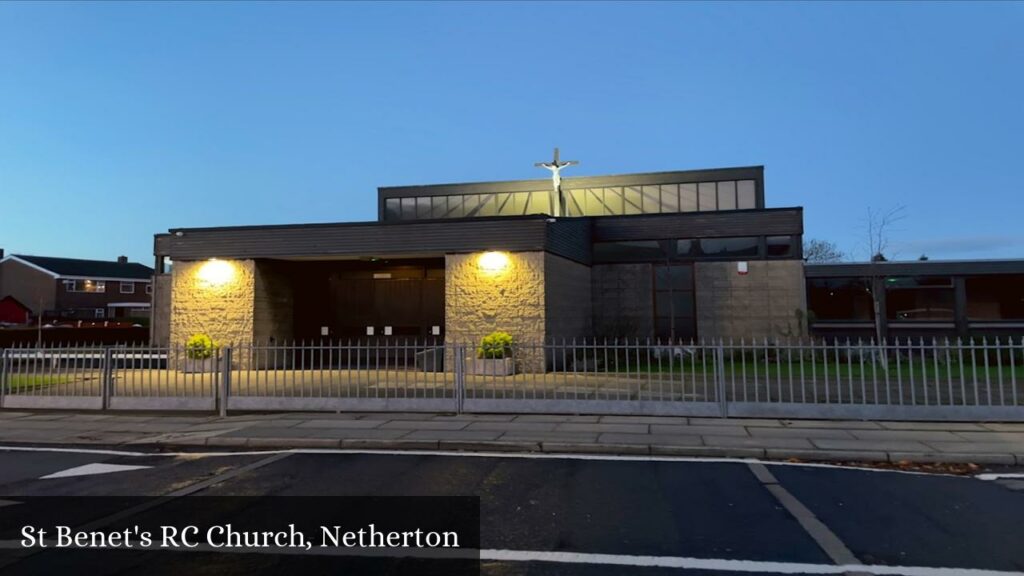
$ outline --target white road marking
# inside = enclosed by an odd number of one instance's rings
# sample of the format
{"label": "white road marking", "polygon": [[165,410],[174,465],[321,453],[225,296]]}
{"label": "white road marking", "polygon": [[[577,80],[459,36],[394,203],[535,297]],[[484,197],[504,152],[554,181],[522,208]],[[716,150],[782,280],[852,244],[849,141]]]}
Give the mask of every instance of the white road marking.
{"label": "white road marking", "polygon": [[413,456],[431,456],[520,459],[588,460],[595,461],[722,463],[750,464],[759,463],[768,466],[787,466],[929,476],[943,476],[955,478],[974,478],[969,476],[884,468],[848,466],[816,462],[795,462],[764,460],[752,458],[669,456],[617,455],[525,452],[481,452],[430,450],[336,449],[288,449],[241,451],[183,452],[138,452],[103,449],[9,446],[0,446],[0,451],[57,452],[108,455],[130,457],[219,457],[288,454],[355,454]]}
{"label": "white road marking", "polygon": [[981,480],[985,480],[990,481],[1004,479],[1024,479],[1024,473],[984,473],[975,475],[974,478]]}
{"label": "white road marking", "polygon": [[105,474],[138,470],[152,468],[151,466],[124,465],[100,463],[92,463],[84,465],[78,466],[40,477],[40,479],[52,479],[72,477]]}
{"label": "white road marking", "polygon": [[1024,572],[977,569],[913,566],[865,565],[861,564],[841,565],[703,558],[563,552],[512,550],[480,550],[481,560],[528,562],[530,561],[575,564],[613,565],[635,567],[698,569],[755,573],[810,574],[842,574],[850,572],[884,575],[913,576],[1024,576]]}

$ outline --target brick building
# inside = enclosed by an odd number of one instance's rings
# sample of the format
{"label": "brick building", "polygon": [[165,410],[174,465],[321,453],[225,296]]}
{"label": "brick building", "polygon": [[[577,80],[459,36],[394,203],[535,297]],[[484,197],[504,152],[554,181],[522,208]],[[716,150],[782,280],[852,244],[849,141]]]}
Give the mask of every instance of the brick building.
{"label": "brick building", "polygon": [[148,316],[152,291],[152,269],[142,264],[130,262],[123,256],[114,261],[89,260],[23,255],[9,255],[5,257],[0,249],[0,298],[11,297],[31,311],[32,316],[42,315],[48,319],[91,320],[123,319]]}
{"label": "brick building", "polygon": [[178,343],[201,331],[222,342],[259,342],[367,337],[436,338],[474,342],[494,329],[510,332],[519,342],[538,342],[548,338],[614,337],[678,339],[776,337],[805,331],[805,282],[801,254],[803,219],[801,207],[767,208],[762,166],[562,179],[560,193],[553,192],[551,179],[379,188],[377,222],[177,229],[155,236],[156,266],[153,341]]}

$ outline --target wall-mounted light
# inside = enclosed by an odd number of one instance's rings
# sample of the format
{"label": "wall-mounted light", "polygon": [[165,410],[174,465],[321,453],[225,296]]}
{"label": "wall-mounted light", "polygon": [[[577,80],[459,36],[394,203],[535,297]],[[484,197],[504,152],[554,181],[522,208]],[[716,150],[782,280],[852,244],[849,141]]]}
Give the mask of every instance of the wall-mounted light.
{"label": "wall-mounted light", "polygon": [[497,273],[503,271],[508,268],[510,261],[508,256],[505,252],[489,251],[479,255],[477,263],[479,268],[483,271],[490,273]]}
{"label": "wall-mounted light", "polygon": [[229,282],[234,278],[235,270],[231,263],[221,260],[215,259],[212,259],[202,264],[197,271],[197,278],[206,285],[214,287],[221,286]]}

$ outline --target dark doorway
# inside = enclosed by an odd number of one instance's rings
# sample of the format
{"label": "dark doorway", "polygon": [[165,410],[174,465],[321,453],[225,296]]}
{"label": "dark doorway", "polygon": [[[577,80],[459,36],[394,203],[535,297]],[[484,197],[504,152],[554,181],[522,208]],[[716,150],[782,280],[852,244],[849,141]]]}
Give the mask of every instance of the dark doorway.
{"label": "dark doorway", "polygon": [[660,339],[670,339],[674,341],[689,341],[696,338],[693,265],[690,263],[680,264],[653,265],[653,270],[655,336]]}
{"label": "dark doorway", "polygon": [[396,260],[375,260],[293,263],[293,289],[295,305],[295,337],[299,339],[367,339],[371,327],[374,339],[442,339],[444,331],[444,259]]}

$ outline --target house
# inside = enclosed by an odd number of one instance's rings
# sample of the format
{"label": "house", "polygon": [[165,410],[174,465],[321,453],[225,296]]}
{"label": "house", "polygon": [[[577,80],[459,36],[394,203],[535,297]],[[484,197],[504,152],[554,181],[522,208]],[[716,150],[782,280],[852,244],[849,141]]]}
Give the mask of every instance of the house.
{"label": "house", "polygon": [[4,296],[0,301],[0,325],[18,325],[28,323],[31,317],[31,310],[12,296]]}
{"label": "house", "polygon": [[0,298],[10,297],[29,309],[33,315],[41,314],[48,319],[102,320],[147,317],[150,309],[153,270],[145,265],[130,262],[123,256],[114,261],[88,260],[15,254],[4,256],[0,249]]}

